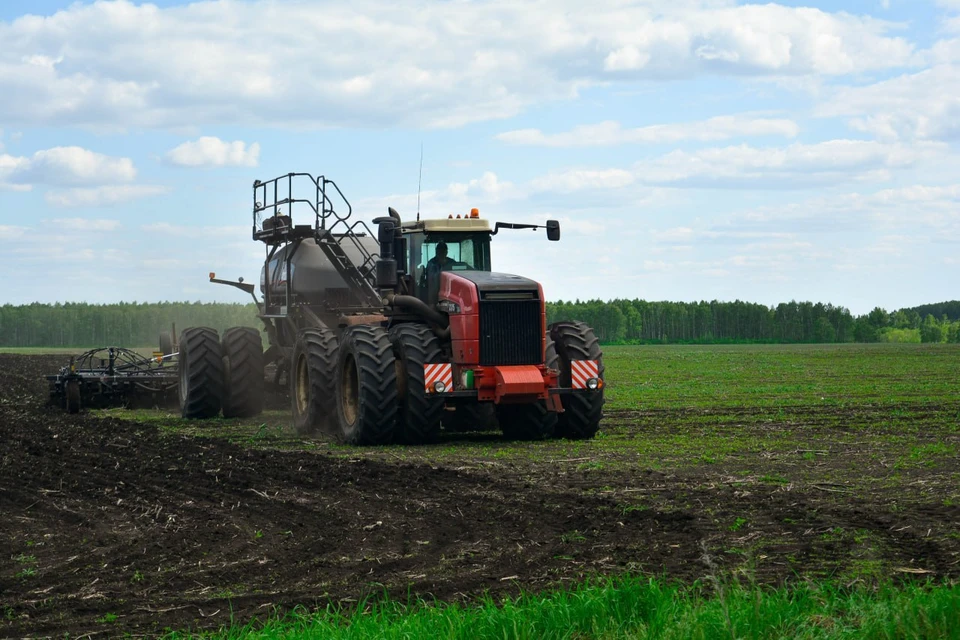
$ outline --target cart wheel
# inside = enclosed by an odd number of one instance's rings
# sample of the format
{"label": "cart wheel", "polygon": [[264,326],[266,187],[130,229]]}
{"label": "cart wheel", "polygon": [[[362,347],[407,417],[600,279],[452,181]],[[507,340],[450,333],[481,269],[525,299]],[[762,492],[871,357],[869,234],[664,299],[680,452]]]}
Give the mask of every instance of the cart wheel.
{"label": "cart wheel", "polygon": [[75,380],[70,380],[65,383],[65,408],[69,414],[77,414],[80,410],[80,390],[79,381],[74,379]]}
{"label": "cart wheel", "polygon": [[159,345],[161,353],[165,356],[172,354],[174,351],[173,336],[171,332],[167,331],[164,331],[159,334]]}

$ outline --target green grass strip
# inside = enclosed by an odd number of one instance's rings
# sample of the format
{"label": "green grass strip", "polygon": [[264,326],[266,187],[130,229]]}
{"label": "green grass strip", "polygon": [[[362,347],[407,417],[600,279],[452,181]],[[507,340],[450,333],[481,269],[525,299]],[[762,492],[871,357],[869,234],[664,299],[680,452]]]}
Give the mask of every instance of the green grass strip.
{"label": "green grass strip", "polygon": [[315,613],[297,609],[280,618],[253,623],[201,636],[179,633],[168,635],[168,640],[190,637],[231,638],[416,639],[585,639],[628,638],[665,640],[790,638],[807,639],[838,638],[904,639],[911,638],[960,639],[960,585],[938,584],[844,588],[832,585],[807,583],[779,589],[733,583],[709,588],[672,586],[654,579],[628,578],[594,580],[569,590],[496,601],[489,597],[473,605],[419,602],[409,606],[394,601],[363,603],[349,614],[332,607]]}

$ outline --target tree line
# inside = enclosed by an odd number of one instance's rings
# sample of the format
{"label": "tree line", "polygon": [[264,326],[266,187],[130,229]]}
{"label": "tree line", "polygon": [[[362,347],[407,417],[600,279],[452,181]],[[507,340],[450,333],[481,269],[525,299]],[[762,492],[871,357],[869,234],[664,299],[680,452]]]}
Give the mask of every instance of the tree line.
{"label": "tree line", "polygon": [[[833,343],[856,342],[960,342],[960,301],[899,310],[890,313],[879,307],[862,316],[854,316],[848,309],[830,304],[792,301],[772,307],[738,300],[731,302],[678,302],[617,299],[612,301],[597,300],[547,303],[548,321],[577,320],[591,325],[603,343],[675,344],[680,343]],[[940,316],[933,316],[933,310],[940,311]]]}
{"label": "tree line", "polygon": [[[853,316],[848,309],[830,304],[792,301],[772,307],[737,300],[732,302],[673,302],[617,299],[612,301],[560,301],[547,303],[548,321],[579,320],[592,326],[603,343],[639,343],[644,344],[908,342],[960,342],[960,300],[889,312],[878,307],[863,316]],[[175,326],[178,331],[190,326],[208,326],[221,331],[232,326],[261,327],[255,304],[183,302],[132,303],[109,304],[67,303],[0,306],[0,347],[97,347],[113,345],[139,347],[159,345],[159,333]]]}
{"label": "tree line", "polygon": [[208,326],[222,331],[232,326],[249,326],[262,328],[254,303],[243,304],[182,302],[133,303],[99,305],[80,303],[9,305],[0,306],[0,347],[94,347],[113,346],[136,347],[159,346],[160,331],[169,331],[175,326],[178,333],[189,326]]}

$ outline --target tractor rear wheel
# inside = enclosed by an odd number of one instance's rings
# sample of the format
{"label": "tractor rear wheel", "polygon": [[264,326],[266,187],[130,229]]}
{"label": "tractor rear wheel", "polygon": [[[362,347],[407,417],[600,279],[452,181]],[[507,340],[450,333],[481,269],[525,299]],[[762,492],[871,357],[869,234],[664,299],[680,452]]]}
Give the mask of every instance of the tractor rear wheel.
{"label": "tractor rear wheel", "polygon": [[[559,322],[550,326],[550,333],[555,343],[560,363],[560,385],[569,389],[572,385],[571,361],[580,360],[590,360],[598,362],[599,379],[604,380],[604,367],[599,342],[591,328],[583,322]],[[603,414],[604,396],[602,387],[595,391],[581,391],[561,395],[561,401],[565,411],[559,415],[558,432],[561,437],[572,439],[589,439],[594,437],[598,430]]]}
{"label": "tractor rear wheel", "polygon": [[438,338],[428,326],[413,324],[401,324],[391,328],[389,334],[396,361],[399,410],[395,435],[398,441],[409,444],[431,443],[436,441],[440,432],[444,401],[440,394],[426,393],[424,365],[443,362],[444,358]]}
{"label": "tractor rear wheel", "polygon": [[533,403],[500,405],[497,410],[497,417],[504,436],[510,440],[536,441],[552,438],[556,429],[559,414],[548,410],[545,401],[540,400]]}
{"label": "tractor rear wheel", "polygon": [[259,415],[263,410],[264,387],[264,357],[260,332],[253,327],[234,327],[225,331],[221,340],[221,346],[224,364],[224,378],[225,386],[222,407],[224,418],[245,418]]}
{"label": "tractor rear wheel", "polygon": [[396,360],[388,332],[380,326],[370,325],[353,325],[342,333],[338,359],[336,397],[340,439],[345,443],[355,445],[381,445],[393,442],[398,413]]}
{"label": "tractor rear wheel", "polygon": [[224,384],[222,351],[217,331],[207,327],[186,328],[181,334],[179,342],[180,347],[178,364],[179,374],[178,397],[182,418],[201,419],[216,417],[221,408]]}
{"label": "tractor rear wheel", "polygon": [[329,432],[331,425],[335,423],[336,405],[335,393],[336,387],[337,343],[335,334],[327,328],[306,329],[300,333],[296,342],[287,375],[295,430],[303,437],[315,433],[318,428]]}

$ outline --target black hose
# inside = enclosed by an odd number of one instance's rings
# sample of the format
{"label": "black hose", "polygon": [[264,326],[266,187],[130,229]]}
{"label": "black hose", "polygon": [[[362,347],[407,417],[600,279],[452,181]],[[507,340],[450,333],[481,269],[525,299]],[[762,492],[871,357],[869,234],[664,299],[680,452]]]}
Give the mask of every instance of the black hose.
{"label": "black hose", "polygon": [[436,325],[441,329],[446,329],[449,334],[449,317],[432,308],[417,297],[406,295],[393,295],[388,297],[388,302],[394,306],[411,312]]}

